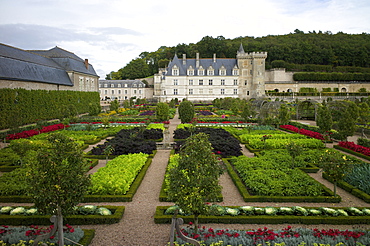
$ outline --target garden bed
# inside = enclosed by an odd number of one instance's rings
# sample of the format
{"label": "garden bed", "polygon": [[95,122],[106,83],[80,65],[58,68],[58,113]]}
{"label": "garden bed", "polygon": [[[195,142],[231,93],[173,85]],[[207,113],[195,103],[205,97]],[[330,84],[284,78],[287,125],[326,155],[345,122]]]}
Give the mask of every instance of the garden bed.
{"label": "garden bed", "polygon": [[[317,215],[313,216],[293,215],[247,215],[243,214],[234,216],[230,215],[215,216],[207,215],[199,215],[199,223],[206,224],[204,223],[231,224],[307,224],[305,225],[314,224],[330,224],[341,225],[364,224],[369,224],[370,216],[337,216]],[[156,211],[154,217],[154,222],[157,224],[170,224],[174,215],[166,215],[165,212],[170,206],[157,206]],[[192,215],[184,216],[186,215],[178,215],[179,218],[183,218],[184,223],[189,223],[194,221],[194,216]],[[238,208],[235,206],[230,206],[230,208]],[[314,209],[320,209],[316,208],[312,207]]]}
{"label": "garden bed", "polygon": [[334,193],[328,188],[322,185],[326,195],[318,196],[270,196],[252,195],[248,192],[247,188],[237,173],[227,159],[223,159],[227,170],[230,176],[238,190],[240,194],[245,202],[318,202],[333,203],[337,203],[341,201],[341,197],[339,196],[334,197]]}
{"label": "garden bed", "polygon": [[[64,222],[72,225],[83,225],[106,224],[111,224],[118,223],[122,218],[125,210],[125,206],[114,206],[104,205],[105,208],[111,210],[112,214],[110,215],[70,215],[62,218]],[[14,226],[27,225],[51,225],[50,219],[51,215],[14,215],[0,214],[0,225],[10,225]]]}

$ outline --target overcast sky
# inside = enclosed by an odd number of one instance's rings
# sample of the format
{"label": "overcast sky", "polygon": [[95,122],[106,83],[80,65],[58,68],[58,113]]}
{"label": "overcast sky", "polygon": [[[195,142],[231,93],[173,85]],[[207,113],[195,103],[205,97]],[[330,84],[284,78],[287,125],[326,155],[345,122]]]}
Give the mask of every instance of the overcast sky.
{"label": "overcast sky", "polygon": [[226,1],[210,0],[188,0],[184,1],[166,0],[0,0],[0,42],[9,45],[26,50],[33,49],[49,49],[57,46],[74,53],[83,59],[87,58],[102,80],[110,71],[116,71],[145,51],[151,52],[157,50],[161,46],[175,46],[180,43],[195,43],[205,36],[223,36],[231,39],[241,36],[248,36],[261,37],[269,35],[280,35],[292,33],[296,28],[305,32],[312,31],[330,31],[335,34],[340,31],[351,34],[370,33],[370,0],[230,0]]}

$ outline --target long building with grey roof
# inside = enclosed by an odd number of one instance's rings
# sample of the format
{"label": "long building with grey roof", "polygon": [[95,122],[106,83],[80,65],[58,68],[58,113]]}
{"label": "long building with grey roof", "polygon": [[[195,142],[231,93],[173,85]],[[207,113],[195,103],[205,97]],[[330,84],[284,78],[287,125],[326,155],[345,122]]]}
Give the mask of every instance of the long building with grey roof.
{"label": "long building with grey roof", "polygon": [[98,81],[99,77],[92,66],[87,59],[84,60],[73,53],[58,47],[55,47],[49,50],[24,50],[0,43],[0,88],[19,88],[32,89],[55,90],[97,91],[98,91]]}

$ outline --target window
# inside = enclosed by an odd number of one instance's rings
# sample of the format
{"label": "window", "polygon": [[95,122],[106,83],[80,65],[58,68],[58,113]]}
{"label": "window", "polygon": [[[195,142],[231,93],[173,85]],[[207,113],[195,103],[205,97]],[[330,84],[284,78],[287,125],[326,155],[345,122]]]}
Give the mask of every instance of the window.
{"label": "window", "polygon": [[117,87],[120,88],[121,88],[121,84],[117,84]]}
{"label": "window", "polygon": [[233,75],[238,75],[238,70],[236,69],[233,70]]}
{"label": "window", "polygon": [[164,89],[163,94],[164,95],[166,95],[166,91]]}
{"label": "window", "polygon": [[104,94],[108,94],[106,89],[105,91],[104,89]]}
{"label": "window", "polygon": [[203,85],[203,80],[199,80],[199,85]]}
{"label": "window", "polygon": [[211,85],[213,85],[213,81],[214,80],[210,79],[208,84]]}
{"label": "window", "polygon": [[137,87],[137,84],[133,84],[133,87]]}
{"label": "window", "polygon": [[137,85],[140,87],[142,87],[142,84]]}
{"label": "window", "polygon": [[109,86],[106,84],[104,84],[104,87],[107,88]]}
{"label": "window", "polygon": [[177,76],[179,75],[179,72],[176,66],[172,69],[172,75]]}
{"label": "window", "polygon": [[138,93],[137,92],[137,90],[134,90],[134,94]]}
{"label": "window", "polygon": [[208,70],[208,74],[209,76],[213,76],[214,74],[214,70]]}
{"label": "window", "polygon": [[233,83],[234,85],[238,85],[238,80],[236,79],[234,79]]}
{"label": "window", "polygon": [[100,89],[99,92],[100,95],[102,93]]}
{"label": "window", "polygon": [[221,85],[225,85],[225,80],[223,79],[221,79]]}
{"label": "window", "polygon": [[239,94],[237,93],[237,89],[234,89],[233,92],[234,96],[235,95]]}
{"label": "window", "polygon": [[245,80],[244,84],[247,85],[247,80]]}
{"label": "window", "polygon": [[189,80],[189,85],[193,85],[193,80]]}
{"label": "window", "polygon": [[111,94],[115,94],[113,89],[112,91],[111,89]]}
{"label": "window", "polygon": [[128,87],[128,86],[125,82],[124,87]]}
{"label": "window", "polygon": [[198,74],[199,76],[203,76],[204,74],[204,70],[198,70]]}
{"label": "window", "polygon": [[123,98],[126,100],[129,98],[126,96]]}
{"label": "window", "polygon": [[120,100],[123,98],[120,96],[117,98]]}
{"label": "window", "polygon": [[139,94],[142,94],[142,90],[139,90]]}
{"label": "window", "polygon": [[103,87],[103,85],[99,83],[99,88]]}
{"label": "window", "polygon": [[226,71],[224,70],[220,70],[220,75],[222,76],[226,75]]}
{"label": "window", "polygon": [[189,89],[189,94],[192,95],[193,93],[193,89]]}
{"label": "window", "polygon": [[188,70],[188,74],[189,76],[193,76],[194,74],[194,70]]}
{"label": "window", "polygon": [[176,89],[174,89],[174,95],[177,95],[178,94],[178,90]]}
{"label": "window", "polygon": [[126,90],[125,89],[124,94],[128,94],[128,90]]}
{"label": "window", "polygon": [[118,90],[118,94],[121,94],[121,90]]}
{"label": "window", "polygon": [[253,70],[250,70],[250,75],[253,75]]}
{"label": "window", "polygon": [[249,95],[249,91],[247,91],[247,95]]}
{"label": "window", "polygon": [[203,94],[203,89],[199,89],[199,94]]}
{"label": "window", "polygon": [[113,88],[114,88],[114,84],[111,84],[110,87]]}
{"label": "window", "polygon": [[176,79],[173,80],[173,85],[178,85],[178,80]]}
{"label": "window", "polygon": [[225,93],[225,89],[221,89],[221,95],[224,95]]}

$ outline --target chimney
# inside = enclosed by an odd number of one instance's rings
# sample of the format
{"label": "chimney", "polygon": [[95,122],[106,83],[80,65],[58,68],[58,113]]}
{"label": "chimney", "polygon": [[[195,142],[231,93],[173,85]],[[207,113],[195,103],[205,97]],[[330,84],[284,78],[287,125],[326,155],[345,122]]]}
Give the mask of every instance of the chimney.
{"label": "chimney", "polygon": [[183,65],[186,65],[186,54],[183,54]]}
{"label": "chimney", "polygon": [[199,66],[199,53],[196,53],[196,68],[200,67]]}
{"label": "chimney", "polygon": [[216,53],[214,53],[213,56],[213,61],[215,64],[216,60]]}
{"label": "chimney", "polygon": [[89,67],[88,58],[87,60],[86,58],[84,62],[86,69],[90,68]]}

